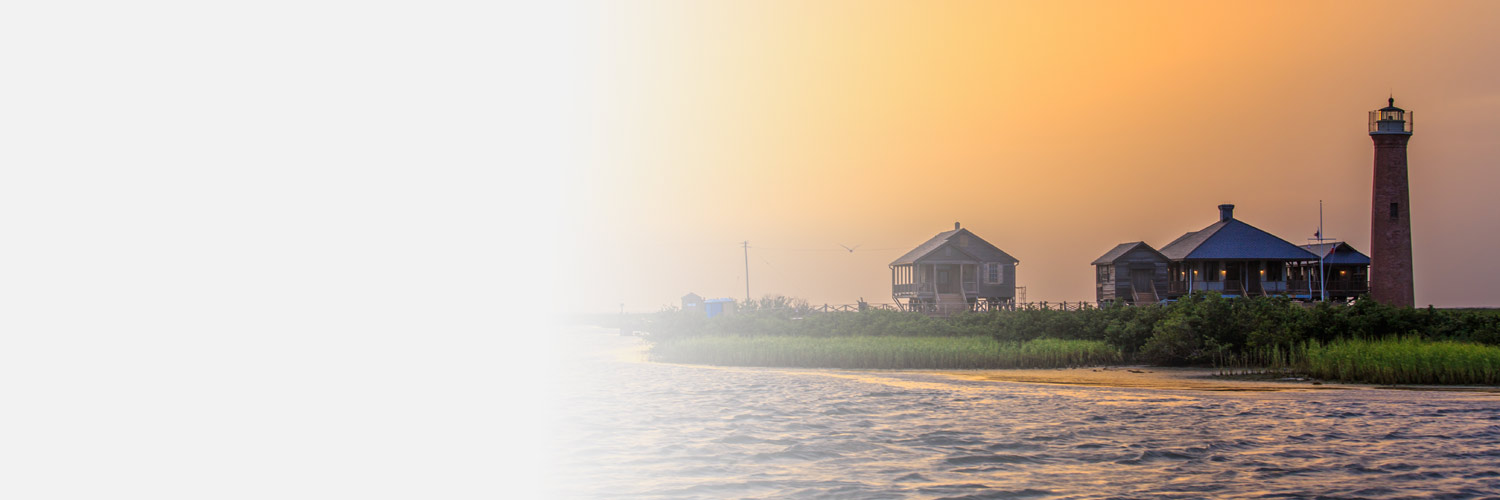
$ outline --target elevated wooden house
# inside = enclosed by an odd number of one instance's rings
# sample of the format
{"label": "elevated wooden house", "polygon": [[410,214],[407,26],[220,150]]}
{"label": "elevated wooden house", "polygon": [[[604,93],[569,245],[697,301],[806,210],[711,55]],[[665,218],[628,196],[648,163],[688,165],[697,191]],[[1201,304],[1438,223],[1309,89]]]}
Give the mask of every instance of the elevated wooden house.
{"label": "elevated wooden house", "polygon": [[982,308],[1011,307],[1016,297],[1015,268],[1020,261],[956,223],[953,230],[940,233],[898,258],[889,265],[892,275],[892,296],[896,303],[909,310],[946,314],[960,310]]}
{"label": "elevated wooden house", "polygon": [[1146,243],[1139,241],[1119,244],[1092,262],[1096,269],[1096,299],[1101,305],[1110,302],[1124,302],[1130,304],[1155,303],[1165,298],[1168,285],[1168,275],[1169,259]]}
{"label": "elevated wooden house", "polygon": [[[1305,291],[1300,290],[1293,291],[1298,297],[1318,298],[1313,296],[1313,292],[1322,289],[1317,285],[1326,278],[1327,300],[1351,300],[1369,292],[1369,272],[1371,259],[1345,242],[1330,242],[1302,246],[1316,256],[1321,256],[1321,260],[1312,260],[1301,263],[1292,269],[1292,277],[1294,281],[1307,284]],[[1320,262],[1326,271],[1319,273]]]}
{"label": "elevated wooden house", "polygon": [[1234,218],[1233,213],[1234,205],[1220,205],[1220,220],[1199,231],[1187,233],[1162,248],[1160,252],[1170,260],[1168,296],[1174,298],[1196,291],[1216,291],[1228,296],[1243,296],[1292,294],[1303,284],[1289,278],[1288,270],[1303,262],[1318,259],[1316,254]]}

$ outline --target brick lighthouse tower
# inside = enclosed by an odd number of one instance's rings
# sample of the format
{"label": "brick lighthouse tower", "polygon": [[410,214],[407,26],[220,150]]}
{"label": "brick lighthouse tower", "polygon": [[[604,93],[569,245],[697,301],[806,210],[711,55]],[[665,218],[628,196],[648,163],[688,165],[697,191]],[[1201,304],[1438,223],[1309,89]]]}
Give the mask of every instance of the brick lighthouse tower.
{"label": "brick lighthouse tower", "polygon": [[1379,303],[1402,307],[1414,307],[1410,212],[1408,186],[1407,144],[1412,134],[1411,113],[1395,106],[1391,97],[1387,107],[1369,112],[1369,132],[1375,147],[1371,241],[1370,289],[1372,298]]}

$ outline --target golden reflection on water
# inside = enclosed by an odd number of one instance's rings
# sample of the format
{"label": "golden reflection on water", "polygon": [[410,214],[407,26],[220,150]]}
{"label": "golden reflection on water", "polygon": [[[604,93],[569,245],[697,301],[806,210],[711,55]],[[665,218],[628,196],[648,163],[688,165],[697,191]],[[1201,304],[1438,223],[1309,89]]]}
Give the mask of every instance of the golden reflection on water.
{"label": "golden reflection on water", "polygon": [[559,490],[584,499],[605,496],[679,498],[839,496],[931,499],[981,496],[1050,498],[1310,496],[1401,498],[1436,492],[1500,492],[1500,476],[1482,473],[1500,454],[1492,392],[1398,392],[1370,386],[1214,379],[1212,370],[1136,367],[1059,370],[905,371],[700,366],[647,362],[642,340],[611,335],[577,339],[558,412]]}
{"label": "golden reflection on water", "polygon": [[959,391],[971,390],[975,388],[969,386],[911,380],[879,375],[875,372],[833,371],[783,371],[784,373],[795,375],[812,375],[845,379],[865,383],[884,385],[895,388],[910,389]]}

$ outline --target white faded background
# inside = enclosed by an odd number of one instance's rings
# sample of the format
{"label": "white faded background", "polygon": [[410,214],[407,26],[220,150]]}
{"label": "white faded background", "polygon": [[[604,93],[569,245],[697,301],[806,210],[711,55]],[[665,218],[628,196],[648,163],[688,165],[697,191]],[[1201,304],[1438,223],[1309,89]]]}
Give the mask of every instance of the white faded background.
{"label": "white faded background", "polygon": [[585,65],[590,19],[569,6],[482,2],[20,2],[0,12],[0,319],[0,498],[523,498],[535,496],[546,480],[548,357],[536,329],[548,306],[525,301],[550,296],[546,252],[533,252],[554,238],[568,172],[587,155]]}

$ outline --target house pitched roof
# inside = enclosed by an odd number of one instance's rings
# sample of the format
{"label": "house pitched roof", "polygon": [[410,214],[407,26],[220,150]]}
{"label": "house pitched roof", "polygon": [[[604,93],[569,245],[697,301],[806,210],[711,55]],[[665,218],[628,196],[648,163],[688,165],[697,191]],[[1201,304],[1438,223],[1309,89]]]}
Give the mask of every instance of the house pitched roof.
{"label": "house pitched roof", "polygon": [[1186,233],[1162,248],[1160,253],[1172,260],[1216,260],[1239,259],[1268,260],[1301,260],[1316,259],[1317,255],[1239,220],[1231,218],[1214,223],[1200,231]]}
{"label": "house pitched roof", "polygon": [[1112,263],[1128,253],[1138,247],[1143,247],[1152,252],[1161,255],[1159,252],[1142,241],[1121,243],[1091,263],[1091,265],[1099,265]]}
{"label": "house pitched roof", "polygon": [[1371,263],[1370,258],[1355,249],[1345,242],[1326,243],[1305,245],[1301,246],[1317,256],[1323,256],[1324,264],[1362,264],[1367,265]]}
{"label": "house pitched roof", "polygon": [[[983,262],[1003,262],[1018,263],[1018,260],[981,238],[966,229],[956,229],[940,233],[893,261],[890,265],[900,265],[911,264],[927,256],[952,241],[956,249],[975,260]],[[956,239],[961,234],[968,234],[971,238],[970,244],[965,247],[958,247]]]}

